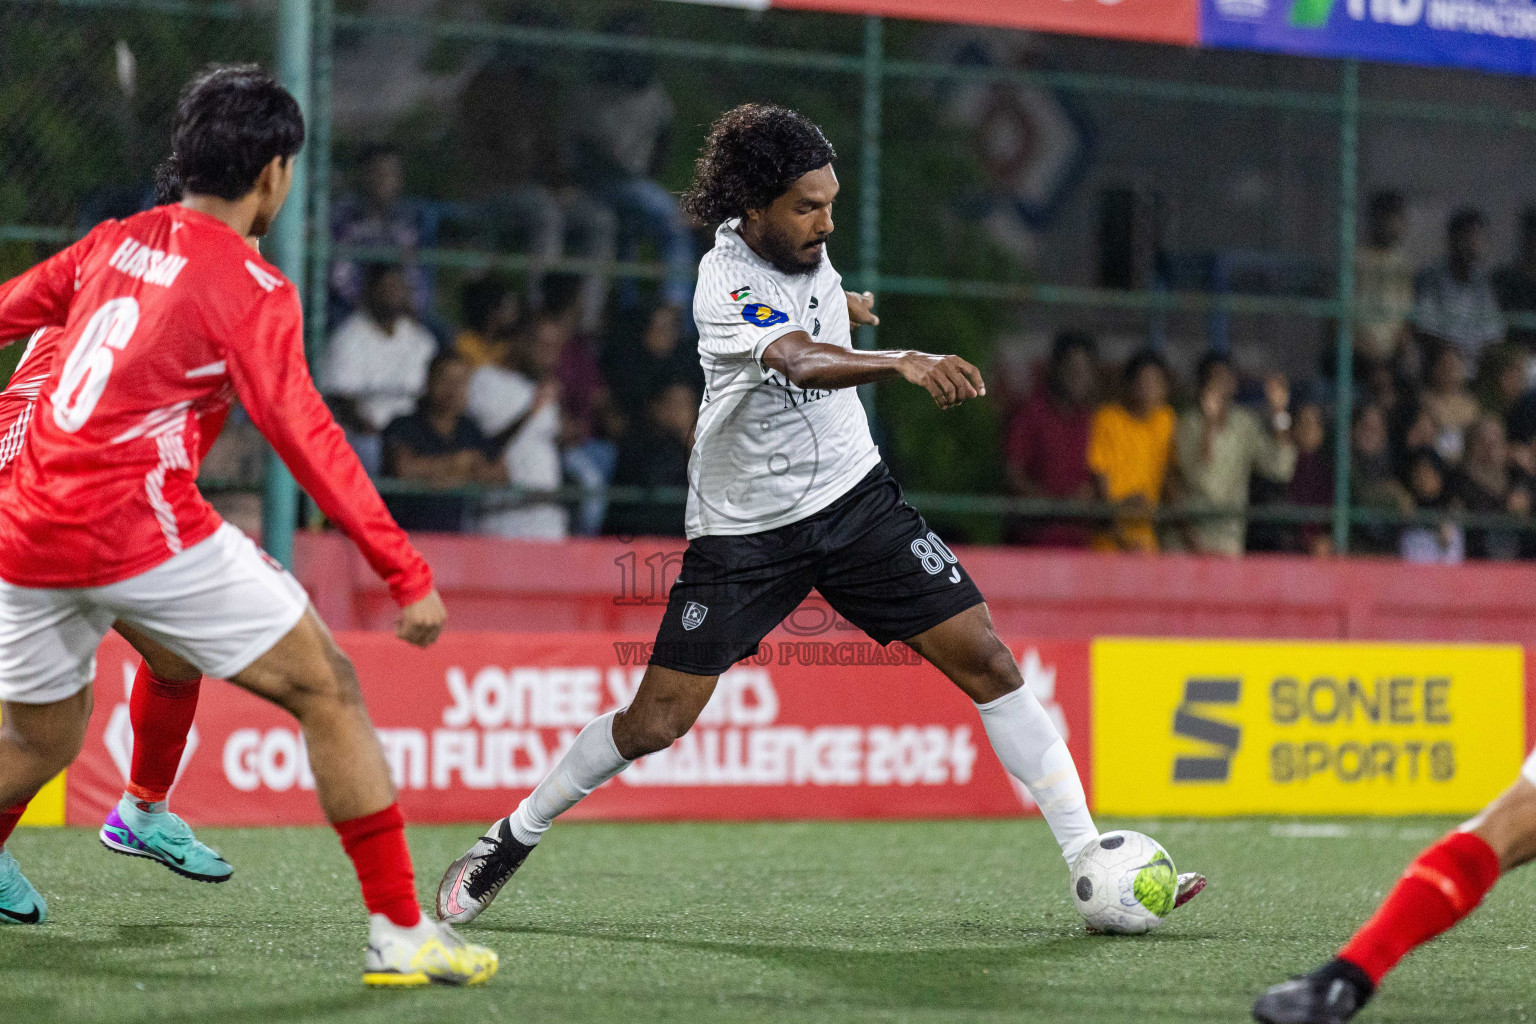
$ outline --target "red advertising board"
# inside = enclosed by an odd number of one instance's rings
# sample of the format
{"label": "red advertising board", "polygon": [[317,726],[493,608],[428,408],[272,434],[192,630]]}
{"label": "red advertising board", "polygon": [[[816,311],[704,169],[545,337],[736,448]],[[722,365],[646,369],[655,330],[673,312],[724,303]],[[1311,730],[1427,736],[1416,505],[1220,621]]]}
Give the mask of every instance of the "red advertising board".
{"label": "red advertising board", "polygon": [[774,8],[799,8],[925,20],[970,23],[1062,33],[1191,45],[1199,43],[1200,0],[771,0]]}
{"label": "red advertising board", "polygon": [[1524,652],[1525,672],[1524,676],[1525,688],[1525,704],[1526,748],[1529,753],[1536,744],[1536,648],[1526,647]]}
{"label": "red advertising board", "polygon": [[[728,671],[695,728],[670,749],[642,760],[576,808],[570,816],[603,819],[787,819],[1010,815],[1035,810],[993,757],[971,702],[905,646],[791,637],[764,643],[759,656]],[[385,633],[341,633],[337,638],[355,662],[408,819],[417,822],[482,822],[504,815],[527,794],[587,720],[626,703],[643,674],[649,636],[601,634],[456,634],[424,652],[406,646]],[[284,825],[320,823],[321,818],[300,732],[287,714],[225,682],[206,683],[173,798],[176,810],[195,825]],[[95,710],[83,752],[68,774],[66,820],[73,825],[98,823],[121,793],[132,747],[126,695],[138,657],[113,634],[99,650]],[[1024,641],[1011,645],[1028,681],[1065,732],[1080,771],[1089,772],[1088,643]]]}

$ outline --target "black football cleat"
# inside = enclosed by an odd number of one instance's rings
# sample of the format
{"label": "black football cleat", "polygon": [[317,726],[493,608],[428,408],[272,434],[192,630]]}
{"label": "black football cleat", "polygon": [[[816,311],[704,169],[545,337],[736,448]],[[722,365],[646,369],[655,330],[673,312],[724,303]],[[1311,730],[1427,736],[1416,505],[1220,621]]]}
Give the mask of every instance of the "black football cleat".
{"label": "black football cleat", "polygon": [[1336,959],[1310,974],[1292,979],[1272,987],[1259,997],[1253,1008],[1253,1018],[1263,1024],[1345,1024],[1371,999],[1375,986],[1358,966],[1343,960]]}

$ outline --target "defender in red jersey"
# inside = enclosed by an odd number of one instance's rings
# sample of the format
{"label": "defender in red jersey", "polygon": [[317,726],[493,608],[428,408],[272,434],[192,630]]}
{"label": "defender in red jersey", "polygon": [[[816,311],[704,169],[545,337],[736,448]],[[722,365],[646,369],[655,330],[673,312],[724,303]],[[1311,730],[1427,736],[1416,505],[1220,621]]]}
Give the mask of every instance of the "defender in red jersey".
{"label": "defender in red jersey", "polygon": [[[202,673],[123,622],[113,626],[142,656],[129,696],[129,718],[134,739],[126,789],[99,831],[101,844],[114,852],[158,861],[174,873],[199,881],[217,883],[232,878],[233,868],[216,852],[198,840],[184,821],[169,811],[169,793],[175,781],[198,704]],[[6,387],[0,393],[0,492],[9,480],[11,463],[23,443],[43,384],[51,376],[63,330],[48,326],[32,334]],[[46,918],[46,902],[18,870],[0,870],[0,924],[37,922]],[[180,202],[183,190],[170,160],[156,170],[157,206]],[[206,456],[228,413],[229,402],[216,405],[201,418],[202,456]],[[0,861],[11,868],[3,850],[30,800],[0,811]],[[259,252],[258,240],[252,236],[246,243]]]}
{"label": "defender in red jersey", "polygon": [[[169,792],[175,782],[198,703],[202,679],[199,671],[122,622],[113,625],[142,656],[129,696],[129,718],[134,739],[126,789],[102,826],[99,837],[106,849],[159,862],[173,872],[198,881],[218,883],[232,878],[233,868],[216,852],[198,840],[184,821],[169,811]],[[62,328],[46,327],[32,334],[0,398],[0,492],[10,479],[10,465],[26,437],[41,388],[52,372]],[[46,902],[18,870],[4,871],[14,863],[3,851],[30,800],[0,810],[0,924],[42,921],[47,914]],[[156,205],[172,205],[182,199],[182,187],[169,159],[156,170]],[[228,402],[209,411],[202,419],[203,456],[220,431],[229,408]],[[259,252],[257,238],[246,241]]]}
{"label": "defender in red jersey", "polygon": [[[199,671],[122,622],[113,625],[142,656],[129,696],[130,722],[134,738],[126,789],[99,832],[102,845],[116,852],[157,861],[173,872],[197,881],[216,883],[232,878],[233,868],[214,850],[197,840],[185,822],[169,811],[169,792],[175,781],[196,710],[202,679]],[[8,384],[0,394],[0,493],[11,478],[10,464],[24,441],[42,385],[49,377],[56,357],[61,329],[49,326],[32,335]],[[47,916],[46,901],[18,874],[16,884],[7,886],[0,880],[0,923],[29,923],[34,914],[39,922]],[[219,432],[229,409],[227,402],[206,414],[202,419],[203,456]],[[30,801],[0,810],[0,852],[4,848]],[[180,199],[179,184],[170,200]]]}
{"label": "defender in red jersey", "polygon": [[233,387],[253,421],[325,512],[355,541],[403,607],[431,593],[431,572],[391,519],[312,383],[302,351],[302,317],[295,288],[223,221],[198,209],[172,205],[98,226],[85,239],[0,289],[0,335],[61,323],[60,360],[41,390],[28,442],[15,457],[11,498],[0,506],[0,577],[17,586],[48,588],[97,587],[128,580],[211,537],[222,521],[197,491],[195,456],[201,449],[200,416],[227,403],[226,389]]}
{"label": "defender in red jersey", "polygon": [[315,389],[303,357],[301,313],[293,285],[245,245],[244,237],[264,234],[286,198],[304,129],[297,103],[264,70],[246,66],[211,70],[189,84],[178,104],[172,150],[186,191],[183,203],[100,225],[83,240],[0,289],[0,338],[58,325],[60,358],[41,387],[32,424],[0,506],[0,807],[26,799],[77,755],[89,711],[95,647],[112,623],[120,620],[205,674],[225,677],[293,712],[304,729],[319,798],[357,869],[371,920],[364,978],[370,984],[480,983],[495,973],[497,956],[421,916],[389,771],[348,662],[319,621],[298,584],[214,513],[195,488],[202,416],[232,388],[255,423],[322,509],[361,549],[403,609],[397,634],[422,647],[436,640],[446,616],[425,562],[391,518]]}

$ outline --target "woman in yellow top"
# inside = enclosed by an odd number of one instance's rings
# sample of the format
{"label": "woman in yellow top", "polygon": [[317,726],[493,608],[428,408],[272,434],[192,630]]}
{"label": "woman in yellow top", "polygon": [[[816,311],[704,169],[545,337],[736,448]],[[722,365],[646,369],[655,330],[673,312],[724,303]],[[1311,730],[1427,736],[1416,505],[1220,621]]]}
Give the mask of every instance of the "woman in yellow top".
{"label": "woman in yellow top", "polygon": [[488,278],[469,282],[464,287],[461,298],[464,327],[455,339],[454,350],[473,370],[486,365],[503,365],[512,348],[512,336],[522,312],[518,294],[508,283],[498,278]]}
{"label": "woman in yellow top", "polygon": [[[1117,504],[1128,511],[1150,511],[1157,508],[1162,500],[1176,418],[1169,403],[1170,371],[1159,353],[1145,348],[1131,357],[1124,370],[1123,402],[1103,405],[1095,413],[1090,429],[1087,457],[1101,499]],[[1139,518],[1121,518],[1094,538],[1095,550],[1155,552],[1159,548],[1152,522]]]}

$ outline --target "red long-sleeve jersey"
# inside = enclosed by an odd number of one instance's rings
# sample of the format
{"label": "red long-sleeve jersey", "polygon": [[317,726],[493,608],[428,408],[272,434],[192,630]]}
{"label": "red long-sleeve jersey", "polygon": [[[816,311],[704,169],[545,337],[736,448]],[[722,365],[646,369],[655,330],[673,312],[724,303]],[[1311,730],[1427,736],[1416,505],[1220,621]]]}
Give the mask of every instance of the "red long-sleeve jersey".
{"label": "red long-sleeve jersey", "polygon": [[[42,386],[48,379],[55,363],[63,331],[61,327],[45,327],[26,338],[26,347],[5,388],[0,391],[0,493],[12,476],[11,465],[23,445]],[[200,463],[222,431],[231,407],[234,389],[226,387],[216,401],[199,415]]]}
{"label": "red long-sleeve jersey", "polygon": [[67,588],[107,585],[145,572],[212,534],[221,520],[196,489],[196,473],[208,443],[203,427],[221,425],[230,389],[306,491],[359,548],[402,606],[420,599],[432,590],[431,571],[390,515],[315,388],[303,355],[301,308],[294,287],[221,220],[178,206],[168,206],[100,225],[81,241],[0,288],[0,338],[17,337],[47,326],[60,326],[52,367],[38,388],[28,436],[12,461],[12,477],[0,499],[0,577],[17,586]]}

